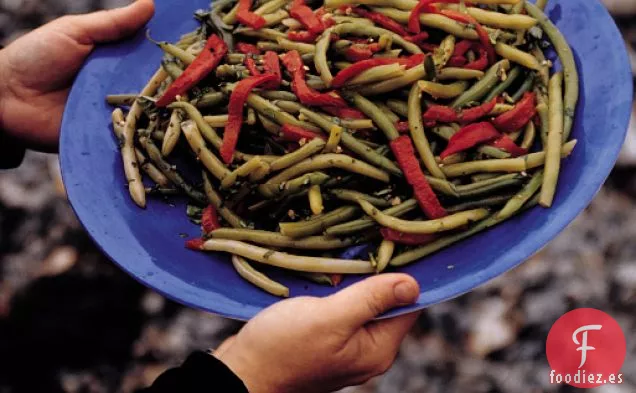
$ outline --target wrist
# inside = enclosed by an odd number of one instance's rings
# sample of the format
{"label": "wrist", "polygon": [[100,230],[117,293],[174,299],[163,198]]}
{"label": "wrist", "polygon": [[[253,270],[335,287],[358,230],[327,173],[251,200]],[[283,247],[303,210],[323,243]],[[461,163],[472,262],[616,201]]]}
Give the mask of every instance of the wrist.
{"label": "wrist", "polygon": [[283,393],[283,390],[277,389],[274,385],[275,378],[272,378],[272,368],[261,373],[253,363],[249,357],[241,355],[240,351],[229,348],[221,353],[217,353],[216,357],[222,362],[236,375],[240,378],[247,388],[250,393]]}

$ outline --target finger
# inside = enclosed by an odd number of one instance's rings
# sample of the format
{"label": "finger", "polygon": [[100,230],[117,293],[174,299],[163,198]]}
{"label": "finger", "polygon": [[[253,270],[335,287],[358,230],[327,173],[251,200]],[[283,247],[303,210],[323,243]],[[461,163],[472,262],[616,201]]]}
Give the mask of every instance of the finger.
{"label": "finger", "polygon": [[415,312],[390,319],[373,322],[366,327],[367,331],[371,335],[373,339],[372,341],[380,347],[387,348],[392,348],[395,353],[398,350],[400,345],[417,320],[421,312]]}
{"label": "finger", "polygon": [[102,43],[119,40],[136,32],[148,22],[152,17],[154,13],[154,4],[153,0],[137,0],[125,7],[109,10],[100,11],[84,15],[70,16],[63,19],[66,28],[72,29],[78,42],[89,45],[96,43]]}
{"label": "finger", "polygon": [[413,278],[404,274],[384,274],[369,278],[345,289],[336,294],[324,299],[325,306],[328,310],[326,315],[348,324],[352,329],[356,329],[392,308],[411,304],[419,297],[419,286]]}

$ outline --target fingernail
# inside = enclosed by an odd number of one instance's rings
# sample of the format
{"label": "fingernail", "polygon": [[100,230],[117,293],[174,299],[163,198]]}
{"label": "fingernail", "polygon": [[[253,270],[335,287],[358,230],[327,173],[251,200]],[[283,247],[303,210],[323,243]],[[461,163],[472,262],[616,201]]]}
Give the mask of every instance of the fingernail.
{"label": "fingernail", "polygon": [[410,304],[415,301],[419,294],[414,285],[410,283],[406,282],[400,282],[395,286],[394,290],[394,294],[397,301],[401,304]]}

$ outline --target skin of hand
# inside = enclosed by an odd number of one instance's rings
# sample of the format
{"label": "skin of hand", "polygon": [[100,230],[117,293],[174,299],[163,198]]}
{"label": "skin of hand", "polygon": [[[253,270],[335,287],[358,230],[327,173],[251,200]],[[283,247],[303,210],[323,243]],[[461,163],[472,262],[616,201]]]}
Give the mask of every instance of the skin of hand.
{"label": "skin of hand", "polygon": [[395,307],[411,304],[419,297],[419,286],[411,276],[400,274],[384,274],[367,279],[326,298],[299,297],[280,302],[259,314],[252,320],[235,336],[230,338],[217,349],[215,356],[227,365],[235,374],[241,378],[251,393],[283,393],[300,392],[307,393],[330,392],[349,386],[361,384],[387,371],[393,363],[402,341],[418,317],[418,312],[390,319],[374,321],[375,317]]}
{"label": "skin of hand", "polygon": [[86,59],[96,45],[118,40],[130,35],[140,29],[154,14],[154,0],[138,0],[127,7],[83,15],[61,17],[23,36],[0,51],[0,129],[28,147],[54,152],[57,148],[62,115],[73,80]]}

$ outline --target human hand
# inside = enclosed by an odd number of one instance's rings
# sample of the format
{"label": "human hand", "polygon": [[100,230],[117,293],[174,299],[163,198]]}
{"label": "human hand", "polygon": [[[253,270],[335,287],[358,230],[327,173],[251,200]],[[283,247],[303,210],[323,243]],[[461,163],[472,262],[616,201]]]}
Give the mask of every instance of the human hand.
{"label": "human hand", "polygon": [[62,115],[71,85],[77,73],[87,57],[97,44],[114,41],[126,37],[141,28],[154,14],[153,0],[138,0],[127,7],[83,15],[65,16],[51,22],[18,39],[0,52],[0,129],[30,147],[46,150],[53,150],[57,148]]}
{"label": "human hand", "polygon": [[401,274],[385,274],[370,278],[326,298],[295,298],[281,302],[265,310],[248,323],[236,336],[231,338],[218,349],[215,355],[242,379],[251,393],[330,392],[349,386],[360,384],[388,370],[392,364],[403,339],[417,319],[418,313],[410,314],[387,320],[371,321],[376,317],[394,307],[411,304],[418,298],[419,290],[417,282],[409,276]]}

